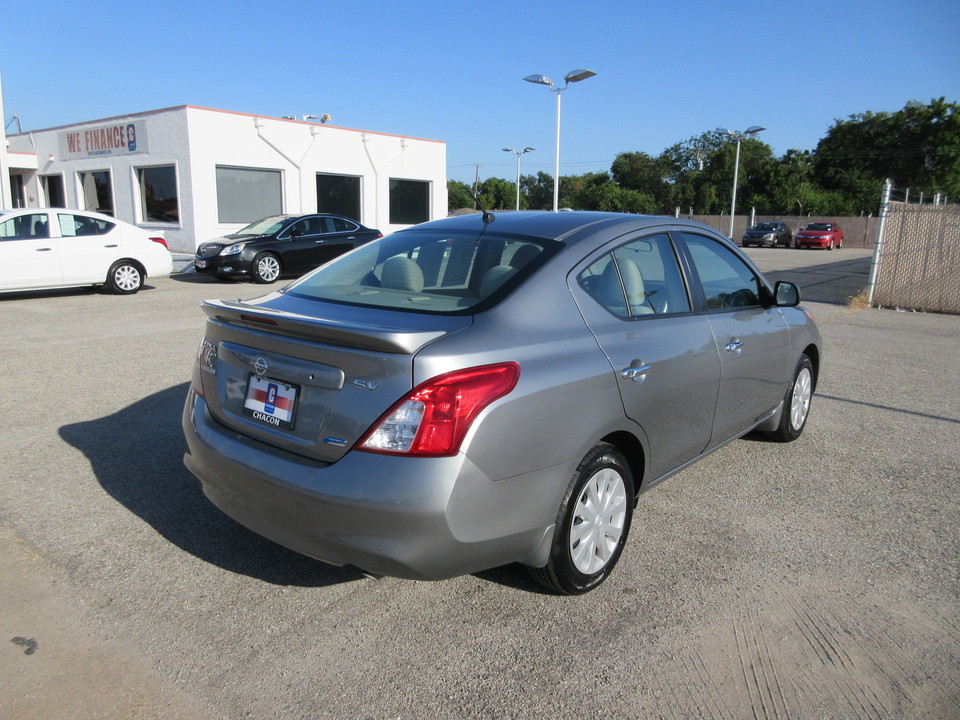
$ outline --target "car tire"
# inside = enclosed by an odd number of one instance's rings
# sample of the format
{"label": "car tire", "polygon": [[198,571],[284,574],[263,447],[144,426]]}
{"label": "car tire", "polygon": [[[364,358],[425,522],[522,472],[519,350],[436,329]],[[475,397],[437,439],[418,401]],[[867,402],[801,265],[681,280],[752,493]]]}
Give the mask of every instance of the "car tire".
{"label": "car tire", "polygon": [[272,253],[266,252],[255,257],[252,266],[252,275],[255,282],[261,284],[269,284],[274,282],[281,276],[282,268],[279,258]]}
{"label": "car tire", "polygon": [[630,529],[634,505],[634,482],[629,465],[618,449],[608,443],[597,443],[579,463],[558,511],[549,560],[543,568],[528,568],[534,579],[556,593],[568,595],[582,594],[598,586],[610,575],[620,556]]}
{"label": "car tire", "polygon": [[778,442],[790,442],[799,438],[802,433],[808,418],[815,385],[815,379],[813,365],[809,357],[805,354],[800,357],[792,380],[784,398],[779,425],[777,429],[766,434],[772,439]]}
{"label": "car tire", "polygon": [[134,294],[142,288],[145,276],[142,268],[136,263],[130,260],[121,260],[114,263],[108,271],[105,284],[110,293],[122,295]]}
{"label": "car tire", "polygon": [[829,252],[834,250],[834,241],[835,240],[831,239],[827,248]]}

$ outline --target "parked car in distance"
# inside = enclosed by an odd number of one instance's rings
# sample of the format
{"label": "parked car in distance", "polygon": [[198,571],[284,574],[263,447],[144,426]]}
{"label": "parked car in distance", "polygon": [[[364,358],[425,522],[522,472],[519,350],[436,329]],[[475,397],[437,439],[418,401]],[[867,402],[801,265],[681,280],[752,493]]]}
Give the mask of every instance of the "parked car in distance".
{"label": "parked car in distance", "polygon": [[825,248],[829,250],[842,247],[844,235],[841,225],[833,223],[809,223],[796,234],[796,246],[802,248]]}
{"label": "parked car in distance", "polygon": [[284,276],[299,276],[360,245],[383,236],[378,230],[365,227],[348,218],[326,214],[280,215],[263,218],[231,234],[199,245],[194,264],[197,273],[225,279],[249,278],[258,283],[272,283]]}
{"label": "parked car in distance", "polygon": [[588,592],[610,575],[626,542],[638,496],[689,463],[756,428],[783,443],[801,436],[821,366],[820,334],[791,282],[770,283],[733,242],[702,224],[678,219],[595,212],[506,212],[453,217],[412,227],[360,247],[275,292],[256,299],[205,301],[207,319],[181,421],[188,445],[184,460],[213,504],[250,529],[305,555],[372,574],[437,580],[515,562],[528,565],[534,578],[556,593]]}
{"label": "parked car in distance", "polygon": [[779,222],[760,222],[749,228],[742,236],[742,245],[746,247],[751,245],[776,247],[780,245],[787,247],[792,246],[793,233],[785,223]]}
{"label": "parked car in distance", "polygon": [[22,209],[0,212],[0,292],[37,290],[92,285],[102,285],[115,294],[133,294],[142,287],[146,278],[168,276],[173,270],[173,260],[162,232],[148,231],[100,213],[73,209],[46,208],[42,209]]}

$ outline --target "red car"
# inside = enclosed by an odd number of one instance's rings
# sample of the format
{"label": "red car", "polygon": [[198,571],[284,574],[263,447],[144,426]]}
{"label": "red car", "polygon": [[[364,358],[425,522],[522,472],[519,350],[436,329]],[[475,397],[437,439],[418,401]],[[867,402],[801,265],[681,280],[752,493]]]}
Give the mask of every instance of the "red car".
{"label": "red car", "polygon": [[836,223],[810,223],[796,233],[795,246],[801,248],[809,247],[833,249],[842,247],[844,236],[843,229]]}

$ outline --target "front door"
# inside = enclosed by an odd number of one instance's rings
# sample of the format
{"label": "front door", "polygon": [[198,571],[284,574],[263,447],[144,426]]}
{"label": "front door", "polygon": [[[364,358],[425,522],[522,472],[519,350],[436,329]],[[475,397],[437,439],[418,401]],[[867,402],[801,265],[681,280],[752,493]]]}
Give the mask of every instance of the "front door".
{"label": "front door", "polygon": [[754,270],[730,249],[710,237],[684,232],[684,239],[704,293],[708,318],[719,352],[721,367],[721,380],[711,445],[725,441],[754,425],[778,406],[784,395],[793,368],[790,364],[789,330],[779,308],[765,306],[762,282]]}

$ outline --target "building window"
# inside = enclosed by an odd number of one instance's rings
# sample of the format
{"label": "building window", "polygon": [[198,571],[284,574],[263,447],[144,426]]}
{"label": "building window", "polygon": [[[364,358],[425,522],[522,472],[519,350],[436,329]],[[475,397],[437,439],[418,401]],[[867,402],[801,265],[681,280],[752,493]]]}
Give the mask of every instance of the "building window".
{"label": "building window", "polygon": [[79,172],[78,176],[82,192],[82,200],[84,209],[103,213],[112,216],[114,212],[110,171],[95,171],[93,172]]}
{"label": "building window", "polygon": [[316,177],[317,191],[317,212],[341,215],[360,222],[360,177],[352,176],[322,174],[318,173]]}
{"label": "building window", "polygon": [[216,171],[218,218],[220,223],[249,223],[262,218],[282,213],[282,175],[280,171],[233,167],[217,166]]}
{"label": "building window", "polygon": [[180,223],[176,170],[174,166],[161,166],[159,167],[140,168],[136,170],[140,196],[141,214],[142,222],[159,222]]}
{"label": "building window", "polygon": [[48,175],[46,176],[41,176],[41,182],[46,202],[45,207],[56,207],[61,208],[66,207],[64,187],[63,179],[62,175]]}
{"label": "building window", "polygon": [[429,220],[429,201],[430,183],[426,181],[403,180],[391,178],[389,182],[390,200],[390,224],[417,224]]}

